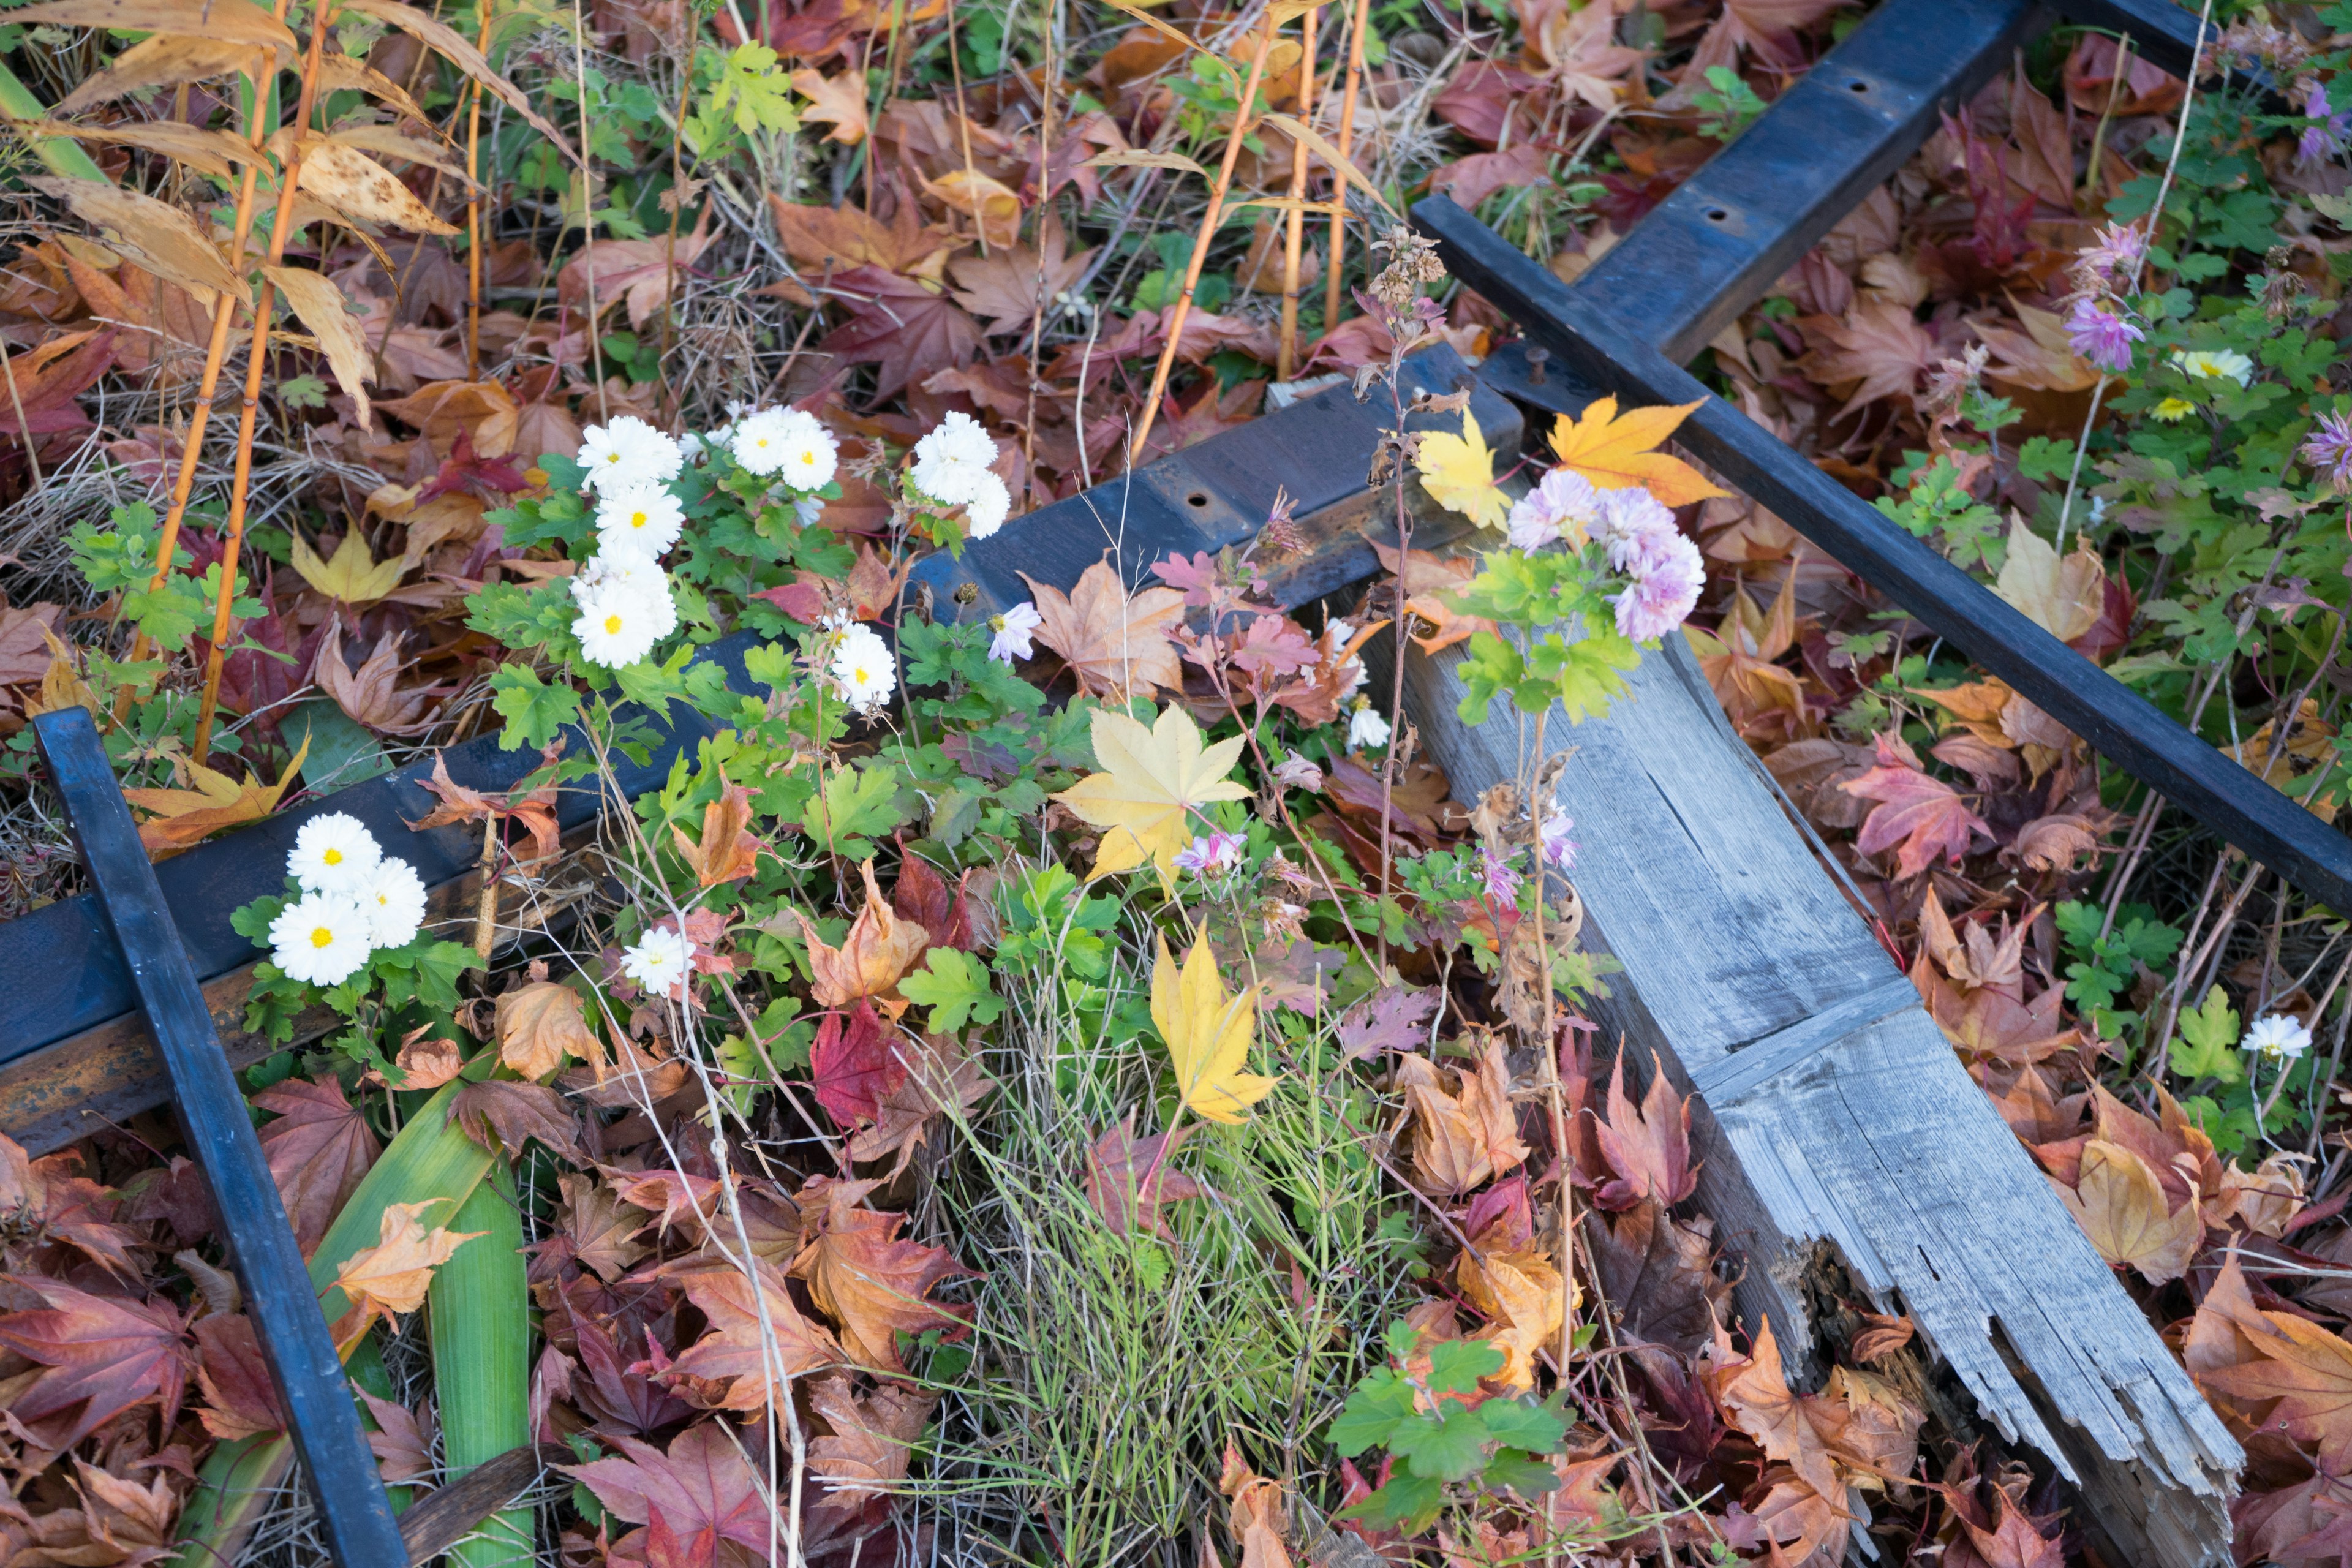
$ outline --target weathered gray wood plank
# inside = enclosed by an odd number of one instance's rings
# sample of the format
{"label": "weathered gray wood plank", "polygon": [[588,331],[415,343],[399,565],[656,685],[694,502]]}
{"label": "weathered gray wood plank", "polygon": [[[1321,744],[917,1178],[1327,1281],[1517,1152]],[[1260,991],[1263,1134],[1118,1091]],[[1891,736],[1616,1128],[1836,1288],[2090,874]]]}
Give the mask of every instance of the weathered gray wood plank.
{"label": "weathered gray wood plank", "polygon": [[[1893,963],[1790,824],[1706,689],[1686,644],[1675,637],[1633,676],[1633,695],[1603,721],[1571,727],[1556,712],[1545,726],[1548,751],[1570,752],[1559,791],[1581,846],[1574,879],[1587,913],[1586,940],[1625,965],[1598,1018],[1638,1077],[1656,1059],[1694,1101],[1693,1131],[1705,1161],[1696,1198],[1747,1267],[1734,1300],[1748,1327],[1769,1319],[1793,1369],[1819,1375],[1802,1282],[1823,1242],[1880,1310],[1905,1310],[2004,1437],[2033,1446],[2081,1489],[2086,1512],[2123,1563],[2194,1568],[2230,1561],[2226,1500],[2243,1456],[1959,1063]],[[1521,731],[1507,703],[1477,728],[1458,719],[1457,652],[1429,658],[1412,652],[1406,667],[1407,710],[1463,800],[1517,773]]]}

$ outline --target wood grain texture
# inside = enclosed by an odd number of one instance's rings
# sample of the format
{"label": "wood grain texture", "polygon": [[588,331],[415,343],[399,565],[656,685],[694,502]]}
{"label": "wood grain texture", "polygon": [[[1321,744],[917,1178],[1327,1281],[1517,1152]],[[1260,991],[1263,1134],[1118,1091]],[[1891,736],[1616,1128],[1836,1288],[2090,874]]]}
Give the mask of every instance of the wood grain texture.
{"label": "wood grain texture", "polygon": [[[1746,1268],[1734,1300],[1748,1327],[1769,1319],[1794,1370],[1821,1375],[1802,1283],[1823,1243],[1881,1311],[1905,1310],[2005,1438],[2032,1445],[2082,1489],[2087,1513],[2124,1563],[2188,1568],[2229,1562],[2226,1500],[2243,1456],[1914,999],[1900,997],[1900,973],[1813,858],[1729,730],[1682,638],[1644,660],[1610,717],[1572,727],[1556,711],[1547,725],[1548,751],[1570,753],[1559,793],[1581,847],[1573,879],[1587,912],[1586,941],[1625,965],[1595,1011],[1607,1039],[1622,1039],[1630,1076],[1645,1077],[1654,1058],[1693,1101],[1693,1132],[1704,1161],[1696,1199]],[[1406,704],[1428,750],[1465,801],[1517,772],[1520,724],[1506,701],[1479,727],[1459,719],[1458,652],[1430,658],[1408,657]]]}

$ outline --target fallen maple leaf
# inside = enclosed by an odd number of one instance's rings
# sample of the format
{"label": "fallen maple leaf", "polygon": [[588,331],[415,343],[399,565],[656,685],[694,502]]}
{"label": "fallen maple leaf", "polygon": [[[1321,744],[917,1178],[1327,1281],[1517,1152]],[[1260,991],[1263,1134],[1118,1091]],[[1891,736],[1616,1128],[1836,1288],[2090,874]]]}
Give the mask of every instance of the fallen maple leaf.
{"label": "fallen maple leaf", "polygon": [[895,1032],[877,1015],[870,999],[860,997],[846,1014],[830,1010],[820,1022],[811,1055],[810,1080],[815,1098],[838,1126],[845,1129],[878,1121],[882,1102],[897,1091],[908,1074],[894,1050]]}
{"label": "fallen maple leaf", "polygon": [[707,1331],[668,1365],[668,1375],[727,1386],[717,1398],[697,1401],[708,1408],[751,1411],[765,1409],[788,1379],[845,1361],[842,1347],[822,1325],[809,1321],[793,1303],[787,1281],[772,1264],[756,1258],[757,1283],[738,1268],[698,1269],[677,1277],[677,1282],[709,1323]]}
{"label": "fallen maple leaf", "polygon": [[922,282],[868,264],[835,276],[832,297],[851,307],[851,320],[827,335],[821,347],[843,364],[873,363],[877,368],[874,395],[882,399],[899,393],[916,374],[971,363],[982,346],[982,334],[977,323],[943,293]]}
{"label": "fallen maple leaf", "polygon": [[1503,1246],[1496,1226],[1473,1240],[1476,1245],[1463,1251],[1455,1273],[1465,1298],[1491,1321],[1488,1327],[1473,1337],[1488,1340],[1506,1354],[1504,1368],[1485,1381],[1513,1395],[1533,1388],[1535,1356],[1548,1348],[1557,1356],[1565,1314],[1581,1304],[1581,1289],[1566,1281],[1549,1254],[1534,1245]]}
{"label": "fallen maple leaf", "polygon": [[677,847],[704,889],[749,877],[756,870],[758,855],[773,851],[747,830],[753,816],[750,791],[744,786],[722,781],[721,796],[706,806],[700,841],[688,836],[682,827],[672,827]]}
{"label": "fallen maple leaf", "polygon": [[1438,430],[1422,435],[1414,461],[1424,489],[1439,504],[1469,519],[1474,525],[1484,528],[1501,528],[1509,516],[1512,501],[1495,480],[1493,457],[1473,416],[1465,406],[1460,436]]}
{"label": "fallen maple leaf", "polygon": [[867,85],[857,73],[845,70],[829,79],[814,68],[801,68],[791,74],[793,88],[811,101],[799,113],[803,123],[824,123],[833,127],[822,140],[854,146],[866,138],[869,126],[866,100]]}
{"label": "fallen maple leaf", "polygon": [[1696,1188],[1696,1170],[1690,1158],[1688,1102],[1670,1084],[1654,1053],[1654,1078],[1639,1112],[1623,1091],[1622,1053],[1612,1068],[1605,1118],[1598,1121],[1597,1145],[1616,1175],[1595,1194],[1595,1203],[1606,1209],[1623,1209],[1648,1199],[1668,1206],[1688,1198]]}
{"label": "fallen maple leaf", "polygon": [[200,763],[185,764],[195,789],[144,788],[123,790],[126,802],[153,815],[139,827],[141,840],[153,860],[167,858],[196,844],[214,831],[262,820],[273,813],[287,788],[300,772],[310,743],[307,734],[276,784],[264,787],[252,776],[240,784]]}
{"label": "fallen maple leaf", "polygon": [[930,1121],[939,1115],[961,1113],[975,1105],[992,1086],[982,1071],[980,1053],[957,1035],[931,1034],[914,1043],[901,1037],[893,1053],[904,1062],[905,1071],[898,1086],[877,1100],[871,1126],[859,1131],[848,1141],[848,1153],[855,1162],[875,1161],[895,1152],[899,1158],[890,1173],[894,1177],[928,1139]]}
{"label": "fallen maple leaf", "polygon": [[357,1310],[358,1326],[342,1333],[340,1342],[349,1344],[378,1316],[393,1317],[415,1311],[423,1304],[434,1272],[466,1241],[487,1233],[452,1233],[444,1226],[426,1231],[418,1216],[445,1200],[428,1200],[417,1204],[387,1204],[382,1218],[379,1243],[357,1251],[337,1268],[337,1285]]}
{"label": "fallen maple leaf", "polygon": [[259,1141],[304,1258],[309,1258],[324,1237],[331,1223],[375,1161],[381,1146],[363,1116],[348,1102],[340,1082],[330,1073],[314,1081],[290,1078],[251,1096],[253,1106],[278,1114],[260,1129]]}
{"label": "fallen maple leaf", "polygon": [[1131,1110],[1119,1124],[1108,1130],[1088,1152],[1087,1187],[1088,1200],[1114,1235],[1123,1236],[1137,1227],[1172,1244],[1175,1238],[1161,1213],[1165,1205],[1199,1197],[1205,1190],[1192,1178],[1173,1168],[1175,1152],[1199,1124],[1179,1128],[1175,1131],[1138,1138],[1133,1133],[1134,1113]]}
{"label": "fallen maple leaf", "polygon": [[1937,858],[1956,866],[1969,847],[1972,832],[1992,833],[1990,826],[1950,785],[1927,774],[1901,737],[1891,732],[1876,737],[1878,764],[1860,777],[1838,785],[1850,795],[1880,802],[1864,822],[1856,846],[1864,854],[1875,854],[1900,845],[1895,877],[1899,880],[1920,875]]}
{"label": "fallen maple leaf", "polygon": [[1177,871],[1173,857],[1195,837],[1193,817],[1210,802],[1248,799],[1248,789],[1227,777],[1245,742],[1239,735],[1204,748],[1199,728],[1180,706],[1172,704],[1157,715],[1151,727],[1107,707],[1095,710],[1091,721],[1092,750],[1101,769],[1052,797],[1068,806],[1083,821],[1103,830],[1088,880],[1152,862],[1171,882]]}
{"label": "fallen maple leaf", "polygon": [[[1409,619],[1408,632],[1414,643],[1432,655],[1482,631],[1498,632],[1497,625],[1488,618],[1464,614],[1448,603],[1448,596],[1466,589],[1477,572],[1477,563],[1468,558],[1442,558],[1430,552],[1408,551],[1401,557],[1395,548],[1374,542],[1372,546],[1384,569],[1400,579]],[[1379,629],[1375,626],[1360,635],[1367,637]]]}
{"label": "fallen maple leaf", "polygon": [[1085,693],[1101,697],[1153,696],[1156,689],[1181,689],[1182,673],[1168,632],[1181,622],[1183,595],[1165,587],[1143,588],[1130,596],[1107,560],[1088,566],[1069,595],[1024,575],[1041,621],[1034,637],[1066,661]]}
{"label": "fallen maple leaf", "polygon": [[1236,1444],[1229,1438],[1224,1450],[1219,1489],[1229,1499],[1229,1526],[1242,1547],[1242,1568],[1292,1568],[1292,1559],[1283,1539],[1283,1521],[1286,1511],[1280,1482],[1255,1475],[1244,1460]]}
{"label": "fallen maple leaf", "polygon": [[958,287],[956,298],[964,308],[984,320],[983,330],[992,334],[1027,331],[1042,301],[1047,306],[1082,276],[1095,251],[1090,249],[1068,256],[1063,229],[1048,212],[1036,254],[1023,247],[992,250],[988,256],[962,258],[951,263],[949,269]]}
{"label": "fallen maple leaf", "polygon": [[588,1159],[581,1145],[578,1120],[562,1095],[552,1088],[541,1084],[492,1079],[463,1086],[449,1104],[449,1117],[478,1146],[491,1152],[519,1154],[526,1142],[535,1140],[553,1153],[579,1163]]}
{"label": "fallen maple leaf", "polygon": [[1845,319],[1831,316],[1808,317],[1799,323],[1813,348],[1798,363],[1808,377],[1825,386],[1854,384],[1855,389],[1836,416],[1841,418],[1882,397],[1911,397],[1919,376],[1938,363],[1946,352],[1915,317],[1914,308],[1898,299],[1873,296],[1856,301]]}
{"label": "fallen maple leaf", "polygon": [[560,1243],[562,1256],[579,1263],[608,1284],[615,1281],[653,1249],[640,1236],[650,1217],[646,1211],[624,1202],[608,1185],[585,1173],[565,1172],[557,1176],[562,1200],[560,1209],[561,1228],[541,1247]]}
{"label": "fallen maple leaf", "polygon": [[803,1215],[811,1224],[812,1237],[790,1265],[790,1275],[807,1281],[813,1301],[838,1325],[842,1346],[857,1363],[882,1373],[905,1374],[897,1346],[898,1334],[918,1335],[935,1329],[962,1329],[965,1318],[958,1310],[925,1299],[930,1289],[943,1279],[968,1273],[946,1250],[897,1237],[907,1216],[858,1206],[858,1202],[875,1184],[814,1178],[800,1195]]}
{"label": "fallen maple leaf", "polygon": [[199,1421],[216,1438],[226,1441],[284,1429],[284,1413],[250,1319],[244,1314],[215,1312],[196,1321],[193,1331],[198,1348],[197,1380],[206,1404],[197,1411]]}
{"label": "fallen maple leaf", "polygon": [[[583,1483],[603,1505],[623,1521],[646,1527],[646,1536],[666,1542],[670,1553],[661,1568],[718,1568],[723,1542],[732,1542],[755,1560],[763,1560],[779,1528],[758,1476],[740,1442],[717,1422],[704,1421],[688,1426],[671,1442],[667,1455],[637,1438],[615,1433],[607,1439],[621,1456],[559,1468]],[[660,1561],[640,1544],[649,1565]]]}
{"label": "fallen maple leaf", "polygon": [[600,1035],[586,1023],[581,995],[569,986],[541,979],[499,995],[494,1007],[501,1062],[525,1079],[539,1080],[574,1056],[590,1062],[602,1079],[606,1053]]}
{"label": "fallen maple leaf", "polygon": [[332,557],[322,560],[298,533],[292,538],[292,563],[299,574],[316,590],[339,602],[354,605],[371,604],[386,596],[398,585],[406,565],[403,558],[394,555],[379,564],[373,557],[358,528],[346,531]]}
{"label": "fallen maple leaf", "polygon": [[2098,555],[2084,546],[2062,559],[2054,548],[2028,527],[2021,515],[2013,513],[2002,566],[1994,590],[1999,595],[2060,640],[2071,642],[2087,633],[2099,619],[2105,603],[2105,570]]}
{"label": "fallen maple leaf", "polygon": [[848,1378],[838,1374],[814,1381],[809,1386],[809,1405],[832,1431],[809,1442],[809,1468],[833,1495],[887,1494],[907,1477],[914,1440],[920,1436],[939,1400],[937,1395],[909,1384],[881,1381],[862,1399],[854,1396]]}
{"label": "fallen maple leaf", "polygon": [[1408,1052],[1429,1046],[1427,1023],[1442,999],[1434,988],[1414,988],[1400,984],[1388,986],[1352,1005],[1339,1019],[1335,1032],[1348,1060],[1367,1059],[1391,1051]]}
{"label": "fallen maple leaf", "polygon": [[13,1276],[14,1282],[39,1296],[47,1309],[12,1312],[0,1319],[0,1344],[47,1369],[10,1395],[9,1415],[51,1451],[63,1451],[122,1412],[151,1401],[160,1405],[167,1432],[178,1411],[193,1365],[183,1319],[167,1302],[145,1303],[115,1297],[97,1297],[41,1276]]}
{"label": "fallen maple leaf", "polygon": [[1179,1105],[1209,1121],[1235,1126],[1244,1121],[1243,1111],[1270,1092],[1277,1080],[1244,1071],[1255,1037],[1255,1009],[1251,994],[1227,996],[1203,924],[1180,970],[1162,935],[1155,932],[1156,958],[1151,982],[1150,1016],[1169,1050],[1179,1092]]}
{"label": "fallen maple leaf", "polygon": [[1467,1193],[1523,1163],[1531,1151],[1517,1135],[1516,1116],[1509,1100],[1509,1072],[1502,1058],[1499,1039],[1489,1034],[1480,1061],[1457,1072],[1458,1094],[1447,1090],[1444,1073],[1426,1057],[1409,1051],[1400,1058],[1394,1079],[1415,1128],[1413,1166],[1423,1186],[1433,1195],[1456,1195]]}
{"label": "fallen maple leaf", "polygon": [[2182,1277],[2201,1241],[2205,1226],[2195,1204],[2185,1202],[2173,1210],[2157,1173],[2138,1153],[2119,1144],[2094,1139],[2082,1150],[2077,1184],[2072,1190],[2061,1185],[2058,1194],[2100,1255],[2112,1264],[2133,1267],[2153,1285]]}
{"label": "fallen maple leaf", "polygon": [[1614,396],[1605,396],[1590,405],[1581,417],[1572,421],[1567,415],[1559,416],[1549,440],[1559,461],[1603,490],[1643,485],[1664,506],[1677,507],[1727,494],[1682,460],[1654,449],[1675,431],[1698,403],[1634,409],[1619,416]]}
{"label": "fallen maple leaf", "polygon": [[820,1007],[844,1009],[863,998],[872,998],[886,1016],[896,1019],[909,1005],[897,991],[899,980],[930,943],[925,927],[902,918],[880,894],[870,858],[861,865],[866,900],[838,947],[827,945],[806,917],[794,910],[807,944],[813,994]]}

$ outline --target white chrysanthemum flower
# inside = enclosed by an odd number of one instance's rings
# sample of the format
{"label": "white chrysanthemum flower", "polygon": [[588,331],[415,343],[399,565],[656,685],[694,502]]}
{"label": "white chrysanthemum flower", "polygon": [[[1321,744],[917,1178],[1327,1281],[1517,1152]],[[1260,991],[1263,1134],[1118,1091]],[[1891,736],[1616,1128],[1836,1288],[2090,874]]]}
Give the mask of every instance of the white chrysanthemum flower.
{"label": "white chrysanthemum flower", "polygon": [[2259,1019],[2246,1032],[2240,1048],[2257,1051],[2266,1058],[2274,1061],[2291,1061],[2303,1056],[2310,1047],[2312,1037],[2310,1029],[2291,1015],[2273,1014]]}
{"label": "white chrysanthemum flower", "polygon": [[859,713],[870,716],[887,703],[897,687],[897,673],[891,650],[868,626],[853,624],[841,634],[834,653],[829,672],[845,700]]}
{"label": "white chrysanthemum flower", "polygon": [[404,859],[387,857],[382,860],[359,902],[370,920],[369,938],[373,947],[386,949],[404,947],[415,938],[426,910],[426,891],[415,868]]}
{"label": "white chrysanthemum flower", "polygon": [[596,516],[600,552],[651,563],[673,547],[682,535],[685,518],[681,503],[665,488],[651,486],[614,487],[609,487],[600,498]]}
{"label": "white chrysanthemum flower", "polygon": [[370,917],[359,900],[336,894],[310,892],[286,906],[271,925],[272,962],[290,978],[312,985],[335,985],[348,979],[366,963],[373,951]]}
{"label": "white chrysanthemum flower", "polygon": [[2242,387],[2249,384],[2253,367],[2252,360],[2242,353],[2232,350],[2199,350],[2195,351],[2176,351],[2171,357],[2172,364],[2192,378],[2235,381]]}
{"label": "white chrysanthemum flower", "polygon": [[1044,622],[1033,602],[1025,601],[1010,607],[1003,615],[991,618],[994,634],[989,650],[989,658],[1010,665],[1017,659],[1024,660],[1034,657],[1032,635]]}
{"label": "white chrysanthemum flower", "polygon": [[1598,516],[1590,525],[1591,537],[1605,545],[1612,570],[1626,572],[1647,544],[1677,533],[1674,514],[1644,487],[1633,486],[1600,492]]}
{"label": "white chrysanthemum flower", "polygon": [[992,471],[983,470],[974,484],[974,493],[964,502],[968,529],[968,537],[974,541],[985,540],[1000,531],[1008,518],[1012,500],[1008,489],[1001,478]]}
{"label": "white chrysanthemum flower", "polygon": [[946,505],[965,505],[981,492],[982,477],[989,477],[997,455],[994,440],[978,421],[958,411],[950,411],[938,426],[919,440],[914,449],[913,483],[926,495]]}
{"label": "white chrysanthemum flower", "polygon": [[575,459],[586,469],[583,486],[602,493],[608,488],[667,484],[680,473],[684,456],[676,442],[641,419],[624,415],[606,425],[588,427]]}
{"label": "white chrysanthemum flower", "polygon": [[1391,739],[1391,728],[1387,721],[1372,706],[1368,699],[1359,698],[1351,712],[1348,741],[1350,749],[1371,749],[1386,746]]}
{"label": "white chrysanthemum flower", "polygon": [[746,471],[762,478],[775,477],[784,466],[793,432],[789,409],[778,407],[753,412],[738,422],[733,430],[730,446],[737,461]]}
{"label": "white chrysanthemum flower", "polygon": [[692,973],[692,946],[679,931],[658,929],[646,931],[638,943],[623,952],[623,973],[653,995],[676,1000],[683,997],[683,988]]}
{"label": "white chrysanthemum flower", "polygon": [[677,612],[665,581],[656,584],[639,577],[613,575],[589,584],[575,579],[573,596],[580,614],[572,627],[586,658],[595,663],[616,669],[641,663],[677,624]]}
{"label": "white chrysanthemum flower", "polygon": [[380,847],[370,831],[357,819],[345,813],[331,813],[310,819],[299,829],[296,844],[289,858],[288,871],[306,892],[339,895],[356,899],[368,887],[382,857]]}
{"label": "white chrysanthemum flower", "polygon": [[786,437],[780,477],[797,492],[809,492],[823,489],[834,480],[838,462],[838,441],[816,416],[804,410],[786,410]]}

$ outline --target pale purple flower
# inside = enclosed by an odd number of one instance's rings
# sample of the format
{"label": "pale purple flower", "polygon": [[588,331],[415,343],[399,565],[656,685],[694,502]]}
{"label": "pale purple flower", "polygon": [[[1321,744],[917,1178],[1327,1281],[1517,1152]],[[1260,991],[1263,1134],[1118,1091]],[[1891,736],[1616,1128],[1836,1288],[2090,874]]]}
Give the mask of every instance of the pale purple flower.
{"label": "pale purple flower", "polygon": [[1324,774],[1321,769],[1292,750],[1273,768],[1274,777],[1282,784],[1312,792],[1320,791],[1324,781]]}
{"label": "pale purple flower", "polygon": [[1672,510],[1662,504],[1646,488],[1633,486],[1601,492],[1600,515],[1591,531],[1593,538],[1606,545],[1611,568],[1621,572],[1633,570],[1633,563],[1654,542],[1680,537]]}
{"label": "pale purple flower", "polygon": [[1032,633],[1042,625],[1042,616],[1032,602],[1025,601],[1010,607],[1003,615],[991,618],[994,633],[989,650],[989,658],[1009,665],[1017,660],[1034,658]]}
{"label": "pale purple flower", "polygon": [[1643,541],[1627,566],[1632,579],[1628,586],[1610,600],[1620,634],[1636,642],[1652,641],[1680,626],[1695,607],[1704,582],[1704,563],[1696,545],[1678,532],[1654,536]]}
{"label": "pale purple flower", "polygon": [[1564,812],[1555,810],[1543,819],[1539,827],[1544,862],[1564,871],[1572,867],[1580,845],[1570,835],[1575,824]]}
{"label": "pale purple flower", "polygon": [[1516,912],[1517,909],[1517,897],[1522,875],[1511,866],[1509,855],[1497,853],[1492,847],[1481,846],[1482,870],[1486,895],[1489,901],[1504,909]]}
{"label": "pale purple flower", "polygon": [[1189,847],[1174,854],[1173,862],[1177,867],[1201,876],[1221,875],[1239,863],[1244,842],[1240,836],[1218,830],[1203,837],[1196,837]]}
{"label": "pale purple flower", "polygon": [[2097,370],[2116,374],[2129,370],[2132,363],[2132,346],[2145,336],[2140,328],[2125,319],[2105,301],[2078,300],[2064,324],[2072,351]]}
{"label": "pale purple flower", "polygon": [[2318,429],[2306,438],[2300,449],[2301,458],[2317,472],[2326,477],[2339,494],[2352,491],[2352,416],[2333,413],[2321,416]]}
{"label": "pale purple flower", "polygon": [[2118,225],[2110,223],[2102,229],[2093,246],[2079,254],[2079,264],[2097,275],[2135,273],[2146,255],[2146,237],[2137,225]]}
{"label": "pale purple flower", "polygon": [[1585,477],[1563,466],[1551,469],[1532,491],[1514,503],[1507,523],[1510,544],[1522,552],[1531,552],[1564,539],[1573,547],[1580,546],[1601,519],[1603,495]]}
{"label": "pale purple flower", "polygon": [[2303,130],[2298,143],[2297,164],[2308,166],[2342,154],[2345,151],[2347,126],[2352,126],[2352,110],[2333,111],[2326,87],[2315,79],[2305,82],[2304,114],[2313,121]]}

